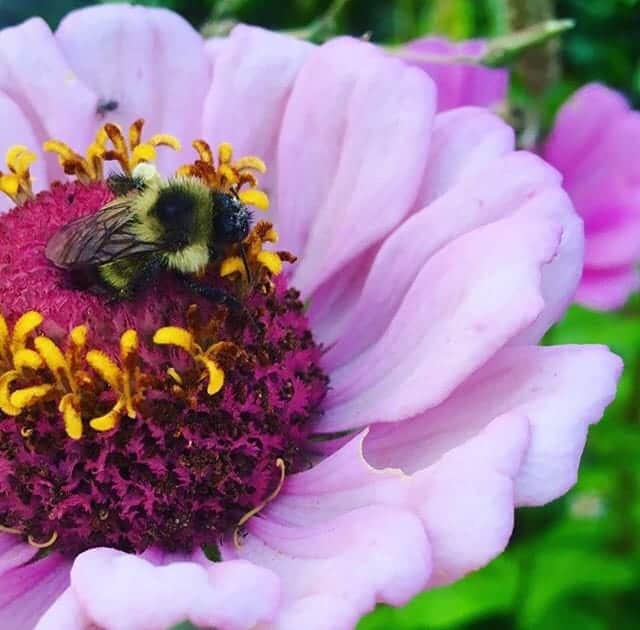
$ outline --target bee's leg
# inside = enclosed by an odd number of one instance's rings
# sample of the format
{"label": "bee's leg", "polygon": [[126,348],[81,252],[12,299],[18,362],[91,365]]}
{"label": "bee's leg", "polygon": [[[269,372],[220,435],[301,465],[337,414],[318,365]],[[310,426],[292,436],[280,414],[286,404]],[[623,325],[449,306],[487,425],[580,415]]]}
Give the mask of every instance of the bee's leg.
{"label": "bee's leg", "polygon": [[257,325],[251,314],[243,304],[234,296],[223,289],[196,281],[189,277],[185,276],[180,276],[187,287],[196,294],[201,296],[215,303],[224,305],[236,313],[241,312],[246,316],[254,330],[258,331]]}

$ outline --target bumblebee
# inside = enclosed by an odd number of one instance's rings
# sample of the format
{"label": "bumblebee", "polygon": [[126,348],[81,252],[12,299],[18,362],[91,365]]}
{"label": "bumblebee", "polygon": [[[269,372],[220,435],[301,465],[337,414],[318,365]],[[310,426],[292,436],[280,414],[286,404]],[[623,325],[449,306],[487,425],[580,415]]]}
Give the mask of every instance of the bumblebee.
{"label": "bumblebee", "polygon": [[233,194],[213,190],[196,177],[179,176],[166,180],[161,179],[154,167],[144,163],[135,169],[132,175],[111,175],[106,182],[117,197],[94,213],[71,222],[57,231],[47,243],[45,255],[55,265],[70,272],[75,285],[81,288],[106,291],[114,300],[129,299],[164,271],[175,273],[196,293],[217,302],[237,306],[236,299],[221,289],[196,281],[193,276],[203,272],[211,262],[220,259],[229,243],[241,244],[248,235],[251,223],[251,211]]}

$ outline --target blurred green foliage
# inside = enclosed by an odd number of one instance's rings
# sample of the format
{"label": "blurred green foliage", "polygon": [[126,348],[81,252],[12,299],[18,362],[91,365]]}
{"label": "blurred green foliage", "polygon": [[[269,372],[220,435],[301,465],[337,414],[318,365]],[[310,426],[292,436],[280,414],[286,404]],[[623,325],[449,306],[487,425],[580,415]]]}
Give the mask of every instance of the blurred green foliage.
{"label": "blurred green foliage", "polygon": [[[640,299],[635,299],[622,311],[615,314],[598,314],[573,306],[563,321],[548,334],[547,341],[555,343],[601,343],[609,345],[624,358],[626,366],[617,399],[602,422],[591,430],[577,486],[561,499],[543,508],[519,511],[510,549],[486,568],[452,586],[422,594],[402,610],[382,607],[361,622],[359,630],[397,630],[455,629],[594,630],[638,628],[640,617],[640,414]],[[576,28],[564,37],[558,54],[562,69],[542,91],[533,95],[516,77],[512,94],[514,101],[539,111],[543,129],[548,127],[558,106],[578,85],[597,79],[620,89],[635,103],[640,103],[640,0],[559,0],[555,3],[535,1],[517,3],[533,11],[552,8],[557,16],[576,19]],[[374,41],[394,44],[432,32],[456,38],[495,36],[509,31],[508,0],[351,0],[337,16],[336,31],[358,35],[369,33]],[[165,6],[178,10],[199,29],[211,19],[236,19],[279,29],[301,29],[323,15],[330,3],[326,0],[284,0],[276,3],[259,0],[149,0],[138,4]],[[11,25],[33,15],[42,15],[53,27],[67,11],[89,3],[73,0],[0,0],[0,25]]]}

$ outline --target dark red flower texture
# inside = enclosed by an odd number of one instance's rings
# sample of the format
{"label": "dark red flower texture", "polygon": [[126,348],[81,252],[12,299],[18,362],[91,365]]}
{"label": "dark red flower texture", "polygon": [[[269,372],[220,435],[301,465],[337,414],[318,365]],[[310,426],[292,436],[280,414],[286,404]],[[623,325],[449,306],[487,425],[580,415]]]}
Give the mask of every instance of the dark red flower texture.
{"label": "dark red flower texture", "polygon": [[[297,291],[287,288],[284,277],[256,287],[244,300],[254,320],[253,325],[244,313],[234,313],[195,297],[172,278],[166,276],[132,301],[110,304],[102,297],[72,288],[66,273],[53,267],[43,255],[47,240],[57,228],[77,217],[97,211],[112,196],[105,185],[71,183],[57,186],[0,218],[0,310],[11,327],[24,312],[36,309],[46,318],[39,329],[63,347],[71,328],[84,323],[89,327],[87,346],[118,359],[120,334],[132,327],[140,337],[139,363],[148,381],[134,420],[124,415],[115,429],[99,433],[87,425],[80,440],[69,439],[56,401],[41,401],[14,417],[0,414],[0,524],[17,530],[39,543],[57,536],[54,549],[70,554],[101,545],[138,552],[155,545],[167,550],[188,550],[215,542],[232,532],[244,514],[261,505],[279,485],[282,462],[288,474],[309,464],[305,446],[327,387],[327,379],[319,367],[320,350],[313,341]],[[153,333],[162,326],[194,327],[194,323],[215,332],[215,341],[230,341],[238,352],[221,361],[225,374],[224,388],[212,397],[187,352],[153,345]],[[107,384],[83,405],[83,419],[103,414],[114,404]],[[181,384],[166,375],[172,367],[185,377]]]}

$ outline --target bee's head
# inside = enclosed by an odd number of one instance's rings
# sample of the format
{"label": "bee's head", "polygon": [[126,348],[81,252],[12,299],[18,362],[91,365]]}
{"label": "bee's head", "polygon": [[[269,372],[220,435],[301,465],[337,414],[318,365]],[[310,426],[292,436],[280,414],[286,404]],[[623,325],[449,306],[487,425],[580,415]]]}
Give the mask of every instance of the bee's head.
{"label": "bee's head", "polygon": [[215,192],[212,195],[212,199],[214,211],[213,216],[213,223],[215,238],[220,241],[231,243],[238,243],[245,239],[248,235],[251,223],[251,213],[245,205],[234,196],[230,194]]}

